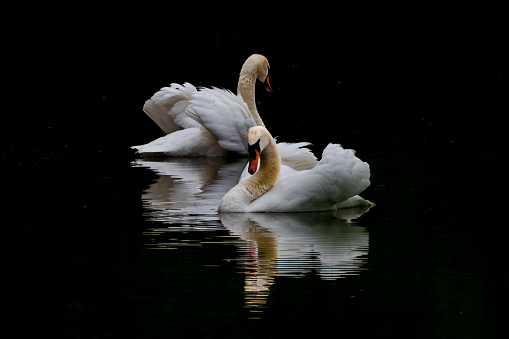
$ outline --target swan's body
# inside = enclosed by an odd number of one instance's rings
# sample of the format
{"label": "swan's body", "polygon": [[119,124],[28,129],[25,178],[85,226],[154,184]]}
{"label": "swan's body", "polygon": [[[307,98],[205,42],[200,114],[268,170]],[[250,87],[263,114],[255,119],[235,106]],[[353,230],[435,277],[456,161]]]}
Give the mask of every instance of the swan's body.
{"label": "swan's body", "polygon": [[264,126],[256,107],[255,96],[255,87],[256,79],[266,83],[266,87],[269,92],[268,74],[269,64],[267,59],[263,55],[254,54],[247,59],[242,67],[238,83],[238,94],[236,95],[227,90],[216,88],[202,88],[198,89],[189,83],[182,85],[176,84],[163,88],[147,100],[143,108],[145,112],[161,129],[166,135],[147,144],[133,147],[140,153],[164,154],[170,156],[223,156],[230,152],[247,155],[247,148],[245,142],[245,136],[250,128],[257,125]]}
{"label": "swan's body", "polygon": [[[245,143],[240,141],[239,133],[245,133],[251,127],[256,125],[254,120],[246,104],[240,95],[235,95],[229,91],[215,88],[211,89],[205,88],[198,90],[191,84],[185,83],[184,85],[174,84],[161,90],[145,103],[144,110],[161,129],[166,135],[144,145],[132,147],[142,154],[160,154],[168,156],[225,156],[228,151],[247,155],[247,149]],[[205,112],[203,116],[211,116],[210,121],[206,120],[208,128],[204,126],[204,122],[199,117],[197,112]]]}
{"label": "swan's body", "polygon": [[[263,127],[254,127],[249,130],[248,139],[250,150],[250,161],[248,169],[252,176],[233,187],[222,199],[219,206],[219,212],[297,212],[333,210],[338,208],[370,205],[371,203],[357,196],[371,184],[369,180],[370,174],[369,165],[357,158],[352,150],[346,150],[336,144],[329,144],[324,150],[321,161],[311,170],[296,171],[281,164],[278,149],[269,132]],[[261,163],[257,171],[258,156]]]}

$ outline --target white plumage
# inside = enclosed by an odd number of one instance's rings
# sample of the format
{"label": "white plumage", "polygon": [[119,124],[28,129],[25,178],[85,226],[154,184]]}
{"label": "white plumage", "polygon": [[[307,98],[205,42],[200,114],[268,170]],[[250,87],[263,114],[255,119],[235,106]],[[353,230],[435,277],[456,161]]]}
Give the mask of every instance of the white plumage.
{"label": "white plumage", "polygon": [[[223,198],[219,206],[219,212],[299,212],[332,210],[342,208],[366,205],[372,205],[372,203],[357,196],[370,185],[370,172],[369,165],[356,157],[353,150],[343,149],[339,144],[329,144],[323,152],[321,161],[313,168],[308,170],[297,171],[281,164],[278,150],[273,139],[268,131],[263,127],[250,128],[248,141],[251,146],[258,142],[261,146],[260,160],[261,164],[259,170],[251,177],[241,182],[231,189]],[[250,158],[250,162],[254,160]]]}
{"label": "white plumage", "polygon": [[[132,147],[142,154],[153,153],[171,156],[224,156],[228,151],[246,155],[247,150],[245,137],[249,128],[263,123],[256,109],[255,96],[254,97],[256,78],[263,82],[267,81],[269,65],[267,60],[263,55],[254,54],[247,59],[242,67],[239,79],[237,96],[228,90],[216,88],[197,88],[188,82],[183,85],[173,83],[170,87],[164,87],[145,102],[143,110],[161,129],[167,135],[146,144]],[[185,131],[189,129],[194,129],[194,131]]]}
{"label": "white plumage", "polygon": [[226,155],[226,151],[219,146],[217,139],[209,131],[202,127],[193,127],[191,128],[181,129],[165,136],[159,138],[147,144],[133,147],[137,149],[140,153],[155,155],[160,154],[164,155],[183,156],[207,156],[214,157]]}
{"label": "white plumage", "polygon": [[[267,83],[269,91],[268,78],[269,62],[263,55],[253,54],[247,59],[242,67],[239,78],[237,95],[227,90],[216,88],[197,88],[188,82],[183,85],[173,84],[169,87],[165,87],[153,95],[151,99],[147,100],[143,108],[145,112],[161,129],[166,135],[146,144],[132,147],[141,154],[175,156],[225,156],[228,151],[247,156],[247,149],[246,138],[249,128],[256,126],[265,126],[256,108],[255,93],[255,87],[256,79]],[[313,168],[318,161],[308,148],[304,148],[310,143],[277,143],[282,163],[294,170],[304,170]]]}
{"label": "white plumage", "polygon": [[193,119],[217,138],[217,142],[221,148],[227,151],[243,154],[247,154],[246,136],[249,128],[256,126],[254,119],[247,105],[244,101],[240,93],[236,95],[229,91],[216,88],[202,88],[194,93],[192,101],[186,111],[188,117]]}
{"label": "white plumage", "polygon": [[[311,143],[303,142],[298,143],[277,143],[276,145],[281,161],[281,169],[278,181],[282,178],[293,172],[307,170],[314,168],[318,162],[318,161],[312,152],[307,147]],[[248,171],[249,162],[241,174],[239,182],[246,180],[251,176]]]}
{"label": "white plumage", "polygon": [[150,100],[146,101],[143,108],[144,112],[158,125],[165,134],[169,134],[181,129],[186,128],[198,127],[199,125],[191,120],[186,114],[185,112],[190,103],[193,98],[193,94],[197,91],[196,87],[189,83],[182,85],[173,83],[170,87],[164,87],[153,95]]}
{"label": "white plumage", "polygon": [[[321,161],[311,170],[286,173],[271,190],[251,203],[247,210],[251,212],[297,212],[333,210],[337,208],[336,204],[342,203],[364,191],[370,184],[370,172],[369,165],[355,156],[352,150],[346,150],[337,144],[329,144],[323,152]],[[369,204],[365,199],[359,200],[355,198],[356,203],[352,207]]]}

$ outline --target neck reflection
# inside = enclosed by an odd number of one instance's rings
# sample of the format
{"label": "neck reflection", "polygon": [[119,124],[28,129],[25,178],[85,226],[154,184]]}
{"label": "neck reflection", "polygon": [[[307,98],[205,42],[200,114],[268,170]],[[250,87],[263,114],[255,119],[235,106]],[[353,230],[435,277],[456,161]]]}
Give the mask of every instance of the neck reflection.
{"label": "neck reflection", "polygon": [[323,280],[331,280],[359,274],[363,269],[369,249],[369,234],[367,230],[352,220],[358,218],[370,208],[361,209],[347,209],[330,212],[308,213],[224,213],[220,214],[221,223],[233,234],[239,237],[246,242],[240,247],[241,253],[239,268],[245,276],[245,299],[246,307],[253,313],[253,317],[263,311],[269,296],[275,277],[301,277],[315,271]]}

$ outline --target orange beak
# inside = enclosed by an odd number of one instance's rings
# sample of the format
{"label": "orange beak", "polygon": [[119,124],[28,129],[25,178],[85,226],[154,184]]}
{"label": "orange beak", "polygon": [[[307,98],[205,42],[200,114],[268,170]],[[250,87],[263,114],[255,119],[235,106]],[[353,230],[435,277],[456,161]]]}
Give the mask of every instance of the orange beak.
{"label": "orange beak", "polygon": [[248,172],[252,175],[257,171],[259,159],[259,154],[258,150],[255,150],[255,158],[249,157],[249,161]]}
{"label": "orange beak", "polygon": [[252,175],[256,172],[258,168],[258,164],[261,150],[260,149],[259,140],[254,144],[252,145],[248,144],[249,162],[248,168],[248,172]]}
{"label": "orange beak", "polygon": [[267,76],[265,83],[265,87],[266,91],[270,93],[272,92],[272,88],[271,88],[269,80],[269,76]]}

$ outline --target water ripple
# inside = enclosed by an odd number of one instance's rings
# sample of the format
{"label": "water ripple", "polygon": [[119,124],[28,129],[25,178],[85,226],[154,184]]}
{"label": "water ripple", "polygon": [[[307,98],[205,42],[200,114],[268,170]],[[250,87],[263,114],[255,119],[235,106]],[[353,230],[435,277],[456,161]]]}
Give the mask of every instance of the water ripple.
{"label": "water ripple", "polygon": [[225,262],[237,262],[237,273],[244,275],[244,289],[245,307],[250,310],[252,318],[257,318],[264,308],[276,277],[300,277],[314,273],[326,281],[358,274],[366,269],[366,261],[369,249],[369,232],[354,221],[370,208],[340,210],[333,212],[307,213],[247,213],[217,214],[217,206],[223,195],[235,185],[241,172],[245,165],[245,161],[228,162],[224,159],[178,159],[174,158],[163,161],[136,161],[132,165],[149,168],[160,176],[142,194],[146,217],[155,225],[145,231],[148,249],[161,249],[198,248],[205,246],[236,246],[238,256],[224,258]]}

